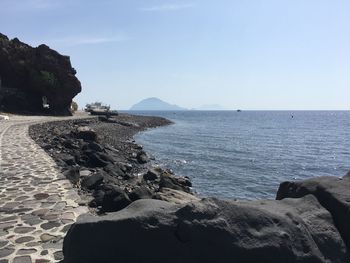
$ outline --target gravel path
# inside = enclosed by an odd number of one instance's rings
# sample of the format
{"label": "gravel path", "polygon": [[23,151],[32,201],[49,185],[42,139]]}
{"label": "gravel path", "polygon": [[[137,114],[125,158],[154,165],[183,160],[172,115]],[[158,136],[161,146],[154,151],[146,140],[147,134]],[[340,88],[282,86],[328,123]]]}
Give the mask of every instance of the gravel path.
{"label": "gravel path", "polygon": [[63,119],[50,117],[24,117],[14,116],[8,121],[0,121],[0,243],[0,263],[33,263],[56,262],[62,260],[62,245],[63,239],[69,227],[79,215],[88,211],[87,207],[79,206],[80,198],[76,191],[60,172],[55,163],[29,136],[28,129],[31,124]]}

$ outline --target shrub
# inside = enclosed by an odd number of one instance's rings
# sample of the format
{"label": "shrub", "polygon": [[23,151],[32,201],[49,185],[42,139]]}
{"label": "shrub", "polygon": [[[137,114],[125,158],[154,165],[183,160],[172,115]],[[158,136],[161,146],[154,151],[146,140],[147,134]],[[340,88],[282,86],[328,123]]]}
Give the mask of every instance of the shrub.
{"label": "shrub", "polygon": [[78,109],[78,104],[74,101],[72,101],[71,106],[71,112],[73,113],[77,111]]}

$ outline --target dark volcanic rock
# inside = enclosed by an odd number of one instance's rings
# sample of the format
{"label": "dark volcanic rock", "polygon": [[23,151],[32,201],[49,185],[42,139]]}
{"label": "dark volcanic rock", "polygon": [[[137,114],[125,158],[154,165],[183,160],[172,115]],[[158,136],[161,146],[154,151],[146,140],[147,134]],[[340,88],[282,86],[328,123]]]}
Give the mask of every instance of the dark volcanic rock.
{"label": "dark volcanic rock", "polygon": [[65,153],[60,153],[58,156],[59,159],[63,161],[66,165],[71,165],[71,166],[76,164],[75,159],[75,157],[69,154]]}
{"label": "dark volcanic rock", "polygon": [[77,138],[79,138],[88,141],[95,141],[97,139],[97,135],[95,131],[91,128],[87,126],[82,126],[77,128]]}
{"label": "dark volcanic rock", "polygon": [[267,263],[298,262],[303,263],[330,262],[337,263],[350,261],[345,245],[333,223],[331,215],[320,205],[315,197],[311,195],[298,199],[287,199],[280,201],[245,202],[221,201],[214,199],[208,199],[183,205],[172,205],[167,202],[152,200],[138,200],[120,212],[101,217],[83,216],[71,227],[64,241],[64,258],[66,263],[126,262],[130,263],[149,262],[191,263],[196,262],[256,262]]}
{"label": "dark volcanic rock", "polygon": [[[81,90],[81,85],[79,81],[75,76],[76,72],[72,67],[68,56],[64,56],[44,45],[34,48],[24,43],[20,42],[17,38],[10,40],[4,35],[0,34],[0,77],[1,81],[0,92],[0,102],[1,110],[12,112],[48,113],[58,115],[70,115],[70,109],[72,98],[78,94]],[[44,108],[43,104],[45,99],[50,108]]]}
{"label": "dark volcanic rock", "polygon": [[141,199],[151,199],[153,195],[151,191],[146,187],[145,186],[141,186],[135,189],[129,194],[129,198],[133,201],[135,201]]}
{"label": "dark volcanic rock", "polygon": [[190,188],[192,185],[191,181],[186,177],[179,177],[172,174],[166,171],[165,171],[161,173],[161,177],[159,185],[160,188],[169,188],[186,192],[191,192]]}
{"label": "dark volcanic rock", "polygon": [[63,173],[67,179],[68,179],[72,182],[70,183],[76,184],[78,183],[80,178],[80,174],[79,167],[74,167],[74,166],[70,168]]}
{"label": "dark volcanic rock", "polygon": [[154,169],[149,169],[147,173],[143,175],[144,180],[147,180],[152,181],[158,179],[160,177],[160,173]]}
{"label": "dark volcanic rock", "polygon": [[110,164],[109,164],[102,169],[110,175],[117,178],[120,177],[125,178],[127,177],[126,173],[122,170],[120,169],[118,165]]}
{"label": "dark volcanic rock", "polygon": [[88,190],[94,189],[98,186],[103,182],[103,177],[99,172],[88,177],[86,177],[82,180],[81,184],[83,188],[90,189]]}
{"label": "dark volcanic rock", "polygon": [[71,139],[67,139],[63,141],[62,144],[65,147],[69,149],[79,149],[79,148],[78,144],[73,140]]}
{"label": "dark volcanic rock", "polygon": [[102,211],[105,212],[109,212],[118,211],[124,208],[129,205],[131,201],[128,196],[123,190],[118,187],[114,186],[105,186],[104,189],[104,194],[102,202]]}
{"label": "dark volcanic rock", "polygon": [[349,250],[350,248],[350,182],[349,173],[343,178],[331,177],[329,176],[313,178],[308,180],[293,182],[285,182],[280,185],[276,199],[291,198],[300,198],[310,194],[316,197],[321,205],[327,209],[332,215],[336,226],[340,232]]}
{"label": "dark volcanic rock", "polygon": [[99,144],[95,142],[91,142],[89,143],[84,145],[82,149],[84,151],[90,150],[91,151],[102,152],[104,151],[103,147]]}
{"label": "dark volcanic rock", "polygon": [[113,163],[114,161],[111,156],[108,155],[103,153],[97,152],[86,152],[87,155],[89,159],[88,164],[87,162],[88,167],[104,167],[108,165]]}
{"label": "dark volcanic rock", "polygon": [[138,162],[141,164],[144,164],[148,162],[149,160],[149,159],[146,153],[142,151],[141,151],[137,154],[137,158],[136,156]]}
{"label": "dark volcanic rock", "polygon": [[164,188],[164,187],[160,189],[155,193],[154,198],[155,199],[161,200],[176,204],[186,204],[184,203],[199,201],[200,199],[192,194],[190,193],[185,192],[181,190],[177,190],[169,188]]}

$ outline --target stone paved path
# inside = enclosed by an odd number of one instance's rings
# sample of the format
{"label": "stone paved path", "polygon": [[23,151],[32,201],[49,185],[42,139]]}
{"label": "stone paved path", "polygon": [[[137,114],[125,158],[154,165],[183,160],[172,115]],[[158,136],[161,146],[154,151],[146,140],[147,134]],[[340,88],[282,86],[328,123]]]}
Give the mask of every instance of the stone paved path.
{"label": "stone paved path", "polygon": [[54,118],[42,117],[14,117],[9,121],[0,121],[0,263],[34,263],[57,262],[62,259],[62,248],[63,238],[70,226],[80,214],[87,212],[88,208],[78,205],[80,199],[76,191],[59,171],[54,162],[28,135],[28,128],[30,124],[39,122],[48,121]]}

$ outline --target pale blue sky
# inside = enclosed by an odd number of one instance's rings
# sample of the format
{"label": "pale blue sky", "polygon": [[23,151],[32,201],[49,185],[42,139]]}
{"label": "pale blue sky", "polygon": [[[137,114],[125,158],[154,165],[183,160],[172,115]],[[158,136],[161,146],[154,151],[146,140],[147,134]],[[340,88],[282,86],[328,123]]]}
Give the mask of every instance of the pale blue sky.
{"label": "pale blue sky", "polygon": [[203,104],[220,104],[228,108],[259,109],[350,109],[350,0],[173,0],[101,0],[97,1],[77,0],[0,0],[0,32],[33,45],[44,43],[64,54],[69,55],[82,83],[83,91],[76,99],[80,105],[97,100],[105,102],[119,109],[126,109],[143,98],[156,97],[188,108],[197,107]]}

